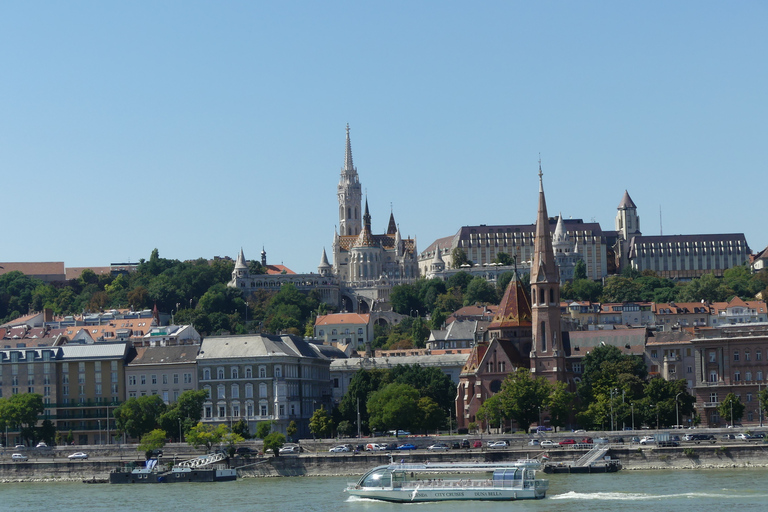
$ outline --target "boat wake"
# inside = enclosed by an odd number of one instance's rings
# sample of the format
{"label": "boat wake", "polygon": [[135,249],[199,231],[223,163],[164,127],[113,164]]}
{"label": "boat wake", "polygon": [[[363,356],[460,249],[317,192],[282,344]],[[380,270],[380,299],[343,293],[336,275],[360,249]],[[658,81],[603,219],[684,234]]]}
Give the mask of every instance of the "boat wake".
{"label": "boat wake", "polygon": [[[761,497],[760,495],[739,493],[741,494],[718,493],[696,492],[669,494],[624,493],[620,492],[606,492],[584,493],[573,491],[561,494],[548,496],[548,499],[557,500],[587,500],[610,501],[634,501],[668,499],[740,499]],[[768,493],[761,496],[768,498]]]}

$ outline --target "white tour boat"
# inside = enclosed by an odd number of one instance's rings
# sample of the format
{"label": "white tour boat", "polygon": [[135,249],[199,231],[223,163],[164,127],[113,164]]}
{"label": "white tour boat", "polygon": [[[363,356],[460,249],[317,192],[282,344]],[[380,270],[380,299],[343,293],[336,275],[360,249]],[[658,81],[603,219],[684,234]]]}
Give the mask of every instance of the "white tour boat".
{"label": "white tour boat", "polygon": [[368,472],[355,484],[350,484],[345,491],[353,496],[395,502],[449,501],[456,500],[496,500],[539,499],[544,498],[549,484],[548,480],[536,479],[536,473],[531,460],[526,463],[455,463],[393,464],[376,467]]}

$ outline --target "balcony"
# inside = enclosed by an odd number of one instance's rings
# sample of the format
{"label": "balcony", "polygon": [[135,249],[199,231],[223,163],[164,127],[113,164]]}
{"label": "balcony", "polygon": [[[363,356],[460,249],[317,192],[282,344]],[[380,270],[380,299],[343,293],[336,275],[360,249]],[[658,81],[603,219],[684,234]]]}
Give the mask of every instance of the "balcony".
{"label": "balcony", "polygon": [[720,403],[718,402],[704,402],[703,404],[704,408],[715,408],[719,407]]}

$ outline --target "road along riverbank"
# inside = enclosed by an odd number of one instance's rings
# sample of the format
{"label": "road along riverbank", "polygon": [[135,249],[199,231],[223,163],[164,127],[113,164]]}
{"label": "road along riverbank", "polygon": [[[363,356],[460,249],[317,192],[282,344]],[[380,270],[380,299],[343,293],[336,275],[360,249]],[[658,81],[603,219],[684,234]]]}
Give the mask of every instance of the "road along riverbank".
{"label": "road along riverbank", "polygon": [[[552,450],[480,450],[468,451],[456,450],[434,453],[425,451],[344,453],[339,454],[321,453],[250,459],[237,457],[231,460],[241,477],[315,476],[347,476],[360,475],[374,466],[388,463],[391,459],[408,462],[504,462],[546,454],[551,462],[574,461],[587,451],[559,449]],[[657,448],[620,445],[611,448],[607,455],[620,460],[624,470],[735,468],[768,467],[768,444],[722,445],[721,444]],[[31,460],[27,462],[0,462],[0,482],[75,481],[106,479],[111,471],[122,466],[126,460],[104,458],[107,460]]]}

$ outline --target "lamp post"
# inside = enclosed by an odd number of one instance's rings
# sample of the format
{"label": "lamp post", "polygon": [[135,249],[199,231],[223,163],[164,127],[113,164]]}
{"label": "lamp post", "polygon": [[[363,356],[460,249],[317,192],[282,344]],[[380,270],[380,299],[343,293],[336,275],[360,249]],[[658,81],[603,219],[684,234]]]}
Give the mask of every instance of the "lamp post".
{"label": "lamp post", "polygon": [[733,398],[731,398],[730,401],[730,425],[732,429],[734,427],[733,408]]}
{"label": "lamp post", "polygon": [[102,444],[101,439],[101,421],[99,418],[98,423],[98,443],[99,445]]}
{"label": "lamp post", "polygon": [[679,420],[679,416],[678,397],[683,393],[681,392],[675,396],[676,414],[676,423],[675,428],[679,428],[680,425]]}
{"label": "lamp post", "polygon": [[761,384],[758,384],[758,398],[759,418],[759,423],[760,427],[763,427],[763,421],[762,406],[760,398],[761,390]]}
{"label": "lamp post", "polygon": [[633,432],[635,430],[634,419],[634,404],[635,403],[631,402],[631,414],[632,424],[632,428]]}
{"label": "lamp post", "polygon": [[180,443],[183,442],[182,439],[182,431],[181,422],[181,418],[178,418],[179,430],[179,441]]}

